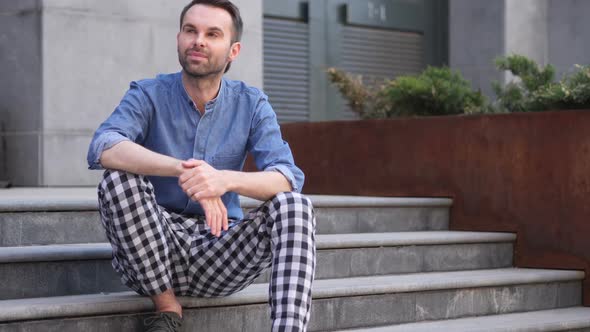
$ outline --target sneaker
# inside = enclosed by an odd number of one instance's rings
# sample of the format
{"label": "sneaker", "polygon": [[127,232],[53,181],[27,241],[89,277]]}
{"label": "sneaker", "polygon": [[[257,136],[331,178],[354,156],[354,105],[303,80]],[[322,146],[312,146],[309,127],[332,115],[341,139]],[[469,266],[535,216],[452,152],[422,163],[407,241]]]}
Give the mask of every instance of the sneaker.
{"label": "sneaker", "polygon": [[178,332],[182,324],[182,318],[177,314],[173,312],[159,312],[152,316],[148,317],[144,319],[144,326],[145,332]]}

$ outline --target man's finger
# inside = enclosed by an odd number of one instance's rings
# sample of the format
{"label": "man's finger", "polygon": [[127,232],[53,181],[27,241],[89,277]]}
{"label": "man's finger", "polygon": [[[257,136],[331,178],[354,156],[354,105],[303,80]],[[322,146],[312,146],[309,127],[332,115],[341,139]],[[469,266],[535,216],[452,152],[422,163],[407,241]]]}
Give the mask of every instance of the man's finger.
{"label": "man's finger", "polygon": [[199,166],[203,164],[204,163],[202,160],[190,159],[186,161],[184,161],[182,162],[182,166],[185,168],[191,168]]}
{"label": "man's finger", "polygon": [[179,185],[181,185],[190,179],[194,176],[194,173],[190,170],[185,170],[179,177]]}
{"label": "man's finger", "polygon": [[227,218],[227,214],[225,210],[226,210],[223,202],[221,199],[218,199],[217,202],[216,202],[220,211],[221,217],[220,230],[221,232],[221,229],[226,230]]}
{"label": "man's finger", "polygon": [[188,192],[188,189],[191,189],[191,193],[194,193],[198,191],[196,187],[196,186],[198,183],[193,177],[187,180],[183,183],[181,185],[182,190],[186,192]]}
{"label": "man's finger", "polygon": [[222,230],[226,230],[227,218],[227,214],[223,211],[225,210],[224,205],[220,197],[217,200],[220,213],[219,223],[218,228],[218,232],[219,236],[221,236]]}
{"label": "man's finger", "polygon": [[227,210],[222,200],[220,198],[219,201],[222,212],[223,222],[223,230],[227,231],[228,229],[228,217]]}
{"label": "man's finger", "polygon": [[205,213],[205,220],[207,225],[209,227],[211,218],[210,219],[210,214],[209,210],[203,202],[200,202],[202,206]]}
{"label": "man's finger", "polygon": [[218,210],[218,206],[215,204],[213,204],[213,207],[215,211],[213,218],[211,227],[211,231],[214,236],[219,236],[218,232],[220,219],[220,215]]}
{"label": "man's finger", "polygon": [[207,202],[208,209],[208,213],[206,216],[207,219],[207,223],[210,229],[210,232],[214,235],[216,235],[215,229],[216,229],[217,220],[218,216],[217,210],[217,206],[213,200],[206,200]]}
{"label": "man's finger", "polygon": [[193,187],[192,189],[191,187],[191,191],[194,191],[193,198],[194,196],[194,199],[198,200],[206,198],[211,198],[213,194],[210,190],[208,190],[194,189],[197,187]]}

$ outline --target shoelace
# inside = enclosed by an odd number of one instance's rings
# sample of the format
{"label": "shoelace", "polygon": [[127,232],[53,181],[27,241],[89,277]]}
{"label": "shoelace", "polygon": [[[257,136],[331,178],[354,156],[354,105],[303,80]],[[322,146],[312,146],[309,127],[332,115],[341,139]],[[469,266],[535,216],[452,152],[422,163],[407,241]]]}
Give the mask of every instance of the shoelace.
{"label": "shoelace", "polygon": [[167,326],[167,328],[171,329],[171,331],[176,331],[176,328],[180,328],[181,324],[180,322],[174,320],[167,315],[163,313],[160,313],[153,316],[144,319],[144,324],[145,326],[149,326],[157,322],[161,321],[160,318],[164,318],[163,320]]}

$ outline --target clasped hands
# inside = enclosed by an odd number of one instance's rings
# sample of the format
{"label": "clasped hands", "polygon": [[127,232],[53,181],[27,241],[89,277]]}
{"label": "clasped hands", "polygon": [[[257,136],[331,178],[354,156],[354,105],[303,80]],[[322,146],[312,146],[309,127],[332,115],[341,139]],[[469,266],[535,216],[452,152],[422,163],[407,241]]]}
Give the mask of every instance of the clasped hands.
{"label": "clasped hands", "polygon": [[199,202],[205,213],[206,221],[213,235],[219,237],[222,230],[228,230],[228,219],[227,210],[220,197],[228,191],[228,184],[223,174],[223,172],[214,168],[204,161],[200,160],[190,159],[182,162],[182,171],[179,177],[179,184],[188,197],[194,201]]}

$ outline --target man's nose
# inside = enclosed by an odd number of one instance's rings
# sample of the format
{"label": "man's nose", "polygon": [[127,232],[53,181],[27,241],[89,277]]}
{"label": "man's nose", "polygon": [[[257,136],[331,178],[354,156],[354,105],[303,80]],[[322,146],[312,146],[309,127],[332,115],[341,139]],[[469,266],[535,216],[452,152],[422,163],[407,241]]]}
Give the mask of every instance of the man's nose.
{"label": "man's nose", "polygon": [[203,34],[199,33],[195,34],[195,39],[194,37],[193,42],[194,46],[200,47],[204,47],[205,45],[205,39]]}

